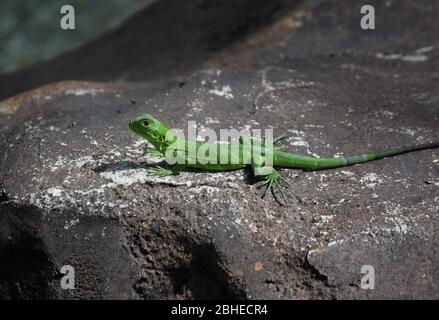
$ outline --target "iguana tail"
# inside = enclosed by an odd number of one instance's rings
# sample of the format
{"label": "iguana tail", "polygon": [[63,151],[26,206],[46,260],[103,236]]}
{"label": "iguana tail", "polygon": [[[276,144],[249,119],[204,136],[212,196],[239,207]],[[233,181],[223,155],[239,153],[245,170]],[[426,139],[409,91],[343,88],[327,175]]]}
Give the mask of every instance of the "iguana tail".
{"label": "iguana tail", "polygon": [[399,148],[397,149],[392,149],[380,152],[375,152],[367,153],[362,155],[336,158],[318,158],[294,155],[284,153],[280,155],[278,163],[282,166],[295,168],[310,169],[316,170],[348,166],[380,159],[387,157],[420,150],[434,148],[439,148],[439,142],[432,142],[434,143],[423,144]]}

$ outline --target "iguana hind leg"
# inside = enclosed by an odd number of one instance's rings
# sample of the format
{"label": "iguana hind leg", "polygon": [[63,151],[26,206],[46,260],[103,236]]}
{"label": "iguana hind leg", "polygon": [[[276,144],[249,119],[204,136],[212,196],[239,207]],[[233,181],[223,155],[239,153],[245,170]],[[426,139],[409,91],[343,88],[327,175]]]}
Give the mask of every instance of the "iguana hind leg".
{"label": "iguana hind leg", "polygon": [[[261,144],[262,146],[266,146],[267,144],[267,142],[264,138],[262,141],[251,137],[240,136],[239,140],[240,144],[246,144],[250,146],[251,145],[256,143],[257,144]],[[276,151],[281,150],[284,148],[281,146],[277,146],[277,143],[282,140],[286,138],[287,138],[287,134],[283,134],[273,139],[273,143],[271,145],[273,150]]]}
{"label": "iguana hind leg", "polygon": [[[255,176],[262,176],[262,180],[256,188],[265,187],[265,188],[261,197],[264,198],[266,194],[270,189],[275,199],[282,205],[287,205],[286,195],[281,184],[283,182],[290,186],[287,180],[280,175],[280,173],[270,166],[265,166],[261,156],[253,156],[251,165],[253,172]],[[275,188],[280,192],[283,202],[283,203],[277,198],[275,192]]]}
{"label": "iguana hind leg", "polygon": [[[286,206],[287,204],[286,195],[284,191],[284,186],[280,183],[282,182],[286,183],[289,187],[290,185],[286,179],[281,176],[279,172],[273,169],[273,171],[269,174],[264,176],[263,179],[257,187],[257,188],[264,187],[266,187],[265,188],[261,197],[264,198],[269,189],[271,191],[275,199],[282,205]],[[276,195],[275,190],[276,188],[280,193],[283,202],[279,201],[279,200]]]}
{"label": "iguana hind leg", "polygon": [[[263,145],[267,144],[266,143],[266,141],[264,138],[262,141],[255,138],[251,137],[240,136],[239,141],[242,144],[246,143],[250,143],[253,141],[261,143]],[[279,136],[273,139],[273,145],[277,144],[280,141],[288,137],[286,133],[284,133]]]}
{"label": "iguana hind leg", "polygon": [[274,139],[273,142],[273,144],[275,144],[284,139],[287,138],[287,134],[285,133],[282,134]]}

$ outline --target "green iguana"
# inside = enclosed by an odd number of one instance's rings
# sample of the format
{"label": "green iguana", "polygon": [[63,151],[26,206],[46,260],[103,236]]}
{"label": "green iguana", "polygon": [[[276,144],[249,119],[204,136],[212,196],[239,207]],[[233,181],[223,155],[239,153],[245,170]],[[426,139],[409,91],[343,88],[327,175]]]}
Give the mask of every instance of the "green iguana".
{"label": "green iguana", "polygon": [[[250,167],[255,175],[263,177],[260,186],[265,186],[262,196],[263,198],[269,189],[275,198],[274,187],[279,190],[285,203],[286,197],[282,189],[281,182],[289,185],[288,181],[279,174],[273,167],[296,168],[308,170],[316,170],[348,166],[375,160],[404,153],[425,149],[439,147],[439,142],[410,146],[378,152],[372,152],[357,156],[332,158],[318,158],[299,155],[282,151],[279,147],[272,146],[287,136],[282,135],[268,143],[264,141],[257,141],[247,137],[240,137],[238,143],[216,144],[208,146],[217,151],[215,157],[219,157],[221,152],[225,152],[228,159],[234,156],[237,161],[224,163],[218,158],[213,164],[205,160],[209,153],[198,155],[198,150],[207,143],[200,141],[189,141],[177,137],[166,124],[148,114],[144,114],[132,120],[129,124],[130,129],[144,138],[155,147],[150,154],[154,156],[166,157],[168,149],[173,148],[172,152],[181,151],[184,158],[168,168],[157,166],[148,170],[152,173],[163,176],[175,175],[187,167],[212,171],[227,171]],[[191,142],[194,147],[193,151],[189,151]],[[267,165],[268,156],[271,162]],[[250,159],[249,163],[243,159]]]}

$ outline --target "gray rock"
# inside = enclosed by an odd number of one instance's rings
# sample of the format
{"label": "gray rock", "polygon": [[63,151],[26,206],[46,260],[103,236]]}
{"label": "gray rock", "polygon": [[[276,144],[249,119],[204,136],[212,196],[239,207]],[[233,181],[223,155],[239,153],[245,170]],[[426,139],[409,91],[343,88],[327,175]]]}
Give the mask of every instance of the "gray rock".
{"label": "gray rock", "polygon": [[[412,6],[411,2],[392,7],[384,34],[366,35],[373,43],[359,39],[361,30],[344,28],[358,22],[357,2],[318,3],[318,5],[303,4],[301,15],[310,16],[296,32],[266,51],[260,65],[233,71],[219,70],[202,71],[183,78],[145,83],[108,83],[64,82],[51,84],[0,103],[1,144],[0,161],[0,254],[8,263],[0,263],[0,296],[8,298],[245,298],[249,299],[370,298],[438,298],[438,150],[426,150],[356,166],[316,172],[281,170],[294,184],[288,191],[290,206],[282,207],[270,196],[262,200],[249,171],[239,171],[222,173],[184,172],[178,176],[161,178],[149,175],[145,169],[161,160],[145,156],[143,150],[147,144],[128,130],[127,123],[131,118],[145,112],[152,113],[175,128],[187,129],[188,119],[211,129],[273,126],[276,133],[286,132],[290,136],[283,144],[289,150],[304,154],[323,156],[358,154],[366,151],[437,140],[437,100],[438,56],[432,33],[422,31],[423,21],[415,25],[420,34],[401,43],[404,33],[397,35],[402,17],[415,17],[421,12],[438,12],[435,3]],[[60,289],[61,267],[68,264],[75,268],[77,289],[70,291]],[[375,290],[360,288],[363,265],[371,265],[375,271]],[[332,41],[327,36],[330,29],[345,30]],[[412,54],[425,55],[422,61],[410,58]],[[294,20],[301,11],[296,9],[289,18]],[[312,45],[312,35],[323,42]],[[345,50],[348,43],[359,50]]]}
{"label": "gray rock", "polygon": [[[40,63],[20,71],[0,76],[0,98],[5,98],[48,83],[65,80],[122,81],[153,81],[186,74],[200,69],[221,66],[235,66],[257,62],[257,53],[270,44],[274,37],[261,37],[254,41],[247,43],[248,37],[258,36],[259,31],[287,13],[298,3],[290,0],[273,0],[269,1],[259,0],[199,0],[189,1],[167,0],[156,2],[129,19],[117,29],[77,49],[65,53],[49,61]],[[283,33],[289,32],[289,28],[282,27]]]}

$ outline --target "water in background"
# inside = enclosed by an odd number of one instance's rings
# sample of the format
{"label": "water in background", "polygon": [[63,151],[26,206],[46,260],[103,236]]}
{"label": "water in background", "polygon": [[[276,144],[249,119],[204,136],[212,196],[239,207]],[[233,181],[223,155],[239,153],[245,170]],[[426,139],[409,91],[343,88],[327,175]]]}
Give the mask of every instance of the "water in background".
{"label": "water in background", "polygon": [[[76,47],[119,25],[125,19],[138,10],[155,1],[152,0],[34,0],[1,0],[0,9],[0,73],[9,72],[28,66],[38,61],[51,58],[62,52]],[[76,24],[76,30],[61,30],[60,25],[60,8],[66,4],[73,5],[75,10]]]}

